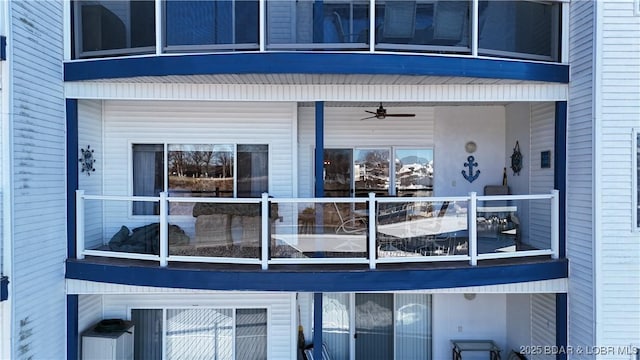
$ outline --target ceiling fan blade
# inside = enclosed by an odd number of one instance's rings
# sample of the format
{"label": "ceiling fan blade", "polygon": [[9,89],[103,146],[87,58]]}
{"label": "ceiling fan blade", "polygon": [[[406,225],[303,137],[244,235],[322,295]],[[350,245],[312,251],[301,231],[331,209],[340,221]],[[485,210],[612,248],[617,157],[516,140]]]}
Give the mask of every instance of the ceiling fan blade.
{"label": "ceiling fan blade", "polygon": [[387,117],[415,117],[415,114],[386,114]]}
{"label": "ceiling fan blade", "polygon": [[376,115],[377,113],[372,111],[366,110],[364,110],[365,112]]}
{"label": "ceiling fan blade", "polygon": [[372,115],[374,116],[367,117],[360,119],[361,121],[364,120],[375,118],[377,118],[377,115]]}

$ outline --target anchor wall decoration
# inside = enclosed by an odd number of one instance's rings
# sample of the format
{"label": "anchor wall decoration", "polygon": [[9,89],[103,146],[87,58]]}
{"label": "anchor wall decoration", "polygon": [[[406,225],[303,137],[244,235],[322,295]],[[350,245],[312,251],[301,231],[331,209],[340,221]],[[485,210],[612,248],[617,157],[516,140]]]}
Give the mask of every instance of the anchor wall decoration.
{"label": "anchor wall decoration", "polygon": [[475,160],[474,156],[467,156],[467,162],[463,164],[465,165],[463,166],[468,167],[469,172],[468,176],[465,170],[462,170],[462,174],[465,179],[471,183],[472,182],[477,179],[480,174],[480,170],[477,170],[474,175],[473,170],[473,168],[478,166],[478,164]]}

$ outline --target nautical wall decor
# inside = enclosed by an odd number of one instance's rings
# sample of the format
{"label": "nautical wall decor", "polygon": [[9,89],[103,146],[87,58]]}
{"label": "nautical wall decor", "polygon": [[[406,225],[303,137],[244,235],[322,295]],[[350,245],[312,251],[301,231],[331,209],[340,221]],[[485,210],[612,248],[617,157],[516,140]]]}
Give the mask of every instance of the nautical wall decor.
{"label": "nautical wall decor", "polygon": [[513,153],[511,156],[511,169],[513,170],[513,174],[518,176],[522,168],[522,154],[521,154],[518,141],[516,141],[516,145],[515,145]]}
{"label": "nautical wall decor", "polygon": [[471,183],[472,182],[477,179],[480,174],[480,170],[477,170],[474,174],[473,170],[473,168],[478,166],[478,164],[475,160],[474,156],[467,156],[467,162],[463,165],[468,168],[469,172],[469,174],[464,170],[461,172],[464,178]]}
{"label": "nautical wall decor", "polygon": [[79,160],[81,167],[81,172],[86,172],[87,176],[90,176],[91,172],[95,172],[94,164],[96,160],[93,158],[94,150],[90,149],[90,145],[87,145],[86,149],[81,149],[81,156]]}

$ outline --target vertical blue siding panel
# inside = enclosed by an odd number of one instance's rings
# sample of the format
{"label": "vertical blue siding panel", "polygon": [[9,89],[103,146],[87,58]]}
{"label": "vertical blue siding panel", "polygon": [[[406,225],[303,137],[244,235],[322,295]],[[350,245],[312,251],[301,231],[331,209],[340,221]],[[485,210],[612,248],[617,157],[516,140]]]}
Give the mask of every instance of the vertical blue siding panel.
{"label": "vertical blue siding panel", "polygon": [[323,335],[322,331],[323,323],[322,325],[323,319],[322,313],[323,307],[323,293],[314,293],[314,299],[313,316],[314,320],[313,343],[313,355],[314,359],[323,359],[322,354]]}
{"label": "vertical blue siding panel", "polygon": [[559,212],[560,216],[559,225],[559,256],[563,259],[566,255],[566,185],[567,177],[566,179],[567,139],[567,101],[556,102],[555,117],[555,141],[554,162],[555,166],[554,173],[554,188],[559,190]]}
{"label": "vertical blue siding panel", "polygon": [[78,295],[67,295],[67,360],[77,360],[79,357],[79,346],[78,311]]}

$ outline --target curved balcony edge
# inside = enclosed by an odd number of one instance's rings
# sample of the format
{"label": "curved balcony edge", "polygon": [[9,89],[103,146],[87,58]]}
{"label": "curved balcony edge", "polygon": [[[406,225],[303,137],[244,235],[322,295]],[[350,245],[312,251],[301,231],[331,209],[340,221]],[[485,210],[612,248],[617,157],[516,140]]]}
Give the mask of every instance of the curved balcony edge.
{"label": "curved balcony edge", "polygon": [[289,269],[264,271],[257,268],[249,269],[245,268],[239,269],[211,270],[189,267],[161,267],[142,264],[94,262],[89,259],[80,260],[68,259],[66,263],[66,278],[71,279],[127,285],[206,290],[290,291],[313,292],[386,291],[419,290],[491,285],[558,279],[568,277],[568,260],[534,259],[528,262],[491,264],[473,267],[469,266],[401,269],[395,268],[371,270],[364,269],[344,270],[333,270],[318,268],[287,270]]}
{"label": "curved balcony edge", "polygon": [[75,81],[126,78],[144,76],[237,74],[337,74],[439,76],[468,77],[563,83],[569,83],[569,66],[565,64],[545,63],[512,60],[412,54],[329,53],[278,52],[278,53],[238,53],[135,57],[66,62],[64,66],[64,81]]}

